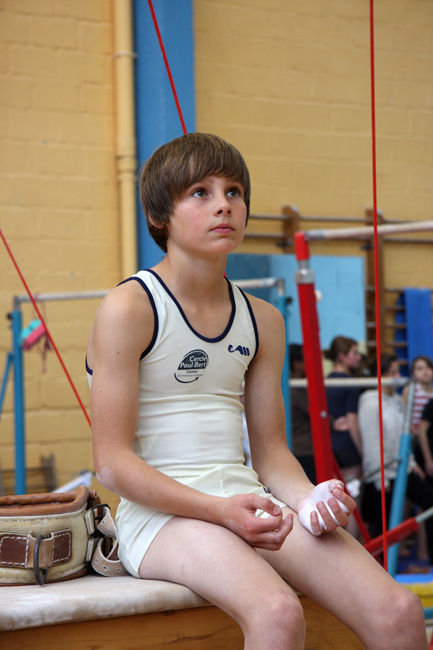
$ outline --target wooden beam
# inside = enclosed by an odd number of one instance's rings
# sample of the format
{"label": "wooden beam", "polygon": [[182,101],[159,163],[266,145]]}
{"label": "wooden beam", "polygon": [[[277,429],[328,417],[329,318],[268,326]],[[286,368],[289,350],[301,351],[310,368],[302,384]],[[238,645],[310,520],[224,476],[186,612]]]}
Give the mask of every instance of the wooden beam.
{"label": "wooden beam", "polygon": [[[0,646],[13,650],[87,650],[97,649],[102,650],[135,650],[139,648],[157,650],[166,650],[171,647],[181,650],[243,650],[243,636],[241,630],[232,618],[214,606],[203,607],[152,614],[145,614],[29,628],[0,633]],[[362,645],[350,630],[328,612],[310,599],[300,596],[307,623],[306,650],[362,650]]]}

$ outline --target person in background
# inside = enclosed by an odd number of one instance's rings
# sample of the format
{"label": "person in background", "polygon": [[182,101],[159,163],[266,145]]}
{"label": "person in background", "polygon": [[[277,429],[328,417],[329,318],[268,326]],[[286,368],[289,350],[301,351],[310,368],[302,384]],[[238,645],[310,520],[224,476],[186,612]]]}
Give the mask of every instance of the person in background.
{"label": "person in background", "polygon": [[[362,470],[362,446],[357,417],[358,403],[360,391],[357,387],[350,386],[328,387],[326,391],[331,430],[331,441],[333,453],[340,468],[343,477],[346,483],[354,479],[360,479]],[[353,376],[359,367],[361,358],[357,343],[354,339],[340,335],[333,339],[329,348],[325,353],[325,358],[332,361],[333,367],[327,378],[345,379]],[[359,530],[355,518],[352,516],[346,529],[356,538],[359,534]],[[345,426],[336,426],[336,423],[345,422]]]}
{"label": "person in background", "polygon": [[[433,414],[429,413],[430,409],[425,410],[429,401],[433,399],[433,362],[428,356],[420,355],[413,359],[410,371],[411,377],[415,383],[413,398],[411,424],[411,432],[414,436],[414,455],[419,466],[424,470],[427,481],[433,482],[433,470],[432,447],[429,443],[429,420],[433,418]],[[428,556],[425,526],[422,522],[416,534],[418,555],[418,561],[427,565]],[[409,384],[403,390],[402,396],[406,406],[408,402]]]}
{"label": "person in background", "polygon": [[[362,447],[357,418],[359,391],[358,387],[348,386],[328,387],[326,391],[329,414],[331,419],[331,436],[333,452],[344,476],[359,477],[361,469],[361,457]],[[329,373],[328,378],[344,379],[352,377],[359,366],[361,358],[356,340],[348,337],[338,336],[332,340],[330,347],[325,353],[325,357],[333,362],[333,370]],[[342,417],[346,418],[347,428],[343,430],[336,429],[332,424]]]}
{"label": "person in background", "polygon": [[[427,356],[420,355],[414,358],[412,362],[410,371],[411,377],[415,382],[415,387],[413,400],[411,426],[411,431],[414,435],[418,435],[418,430],[419,424],[423,410],[428,401],[433,400],[433,361]],[[409,389],[409,384],[404,387],[402,395],[405,405],[407,404]]]}
{"label": "person in background", "polygon": [[418,430],[417,439],[414,451],[416,460],[425,473],[428,481],[433,483],[433,398],[426,403],[423,409],[418,425]]}
{"label": "person in background", "polygon": [[[363,445],[363,468],[366,478],[361,507],[363,517],[368,524],[370,533],[374,537],[382,533],[380,457],[379,412],[378,390],[367,390],[360,397],[358,413],[359,424]],[[398,394],[396,385],[382,386],[382,409],[386,502],[387,514],[390,508],[394,481],[397,474],[400,442],[404,423],[404,405],[402,397]],[[433,486],[426,481],[424,474],[412,457],[409,464],[406,494],[410,501],[424,510],[433,505]],[[381,371],[383,378],[400,378],[399,365],[396,355],[383,354],[381,358]],[[433,565],[433,517],[425,521],[429,562]]]}

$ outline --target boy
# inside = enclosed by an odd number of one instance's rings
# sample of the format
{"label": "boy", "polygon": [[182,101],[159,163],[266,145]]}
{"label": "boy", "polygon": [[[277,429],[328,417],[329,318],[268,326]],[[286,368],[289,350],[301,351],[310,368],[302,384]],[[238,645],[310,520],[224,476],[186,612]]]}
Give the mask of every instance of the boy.
{"label": "boy", "polygon": [[[223,276],[227,257],[241,243],[249,211],[250,185],[248,171],[239,151],[219,137],[197,133],[182,136],[158,149],[144,167],[140,180],[143,206],[151,234],[167,255],[152,270],[142,271],[114,289],[102,303],[90,334],[86,365],[91,376],[91,407],[95,465],[101,483],[122,496],[117,515],[120,555],[127,569],[136,577],[174,581],[186,585],[230,614],[243,629],[246,650],[274,650],[304,647],[305,628],[301,604],[286,580],[324,605],[354,630],[367,648],[426,648],[422,610],[418,598],[395,583],[363,548],[338,526],[345,525],[355,504],[335,480],[314,488],[286,445],[280,380],[285,344],[283,319],[272,305],[242,292]],[[245,384],[245,406],[254,470],[243,464],[241,400],[243,380]]]}

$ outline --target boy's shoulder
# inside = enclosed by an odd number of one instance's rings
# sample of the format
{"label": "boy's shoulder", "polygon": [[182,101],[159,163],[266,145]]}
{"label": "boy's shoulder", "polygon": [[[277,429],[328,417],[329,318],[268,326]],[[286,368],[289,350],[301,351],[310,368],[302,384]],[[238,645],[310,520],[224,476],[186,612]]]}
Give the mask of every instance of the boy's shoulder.
{"label": "boy's shoulder", "polygon": [[280,347],[284,344],[285,338],[285,326],[284,319],[280,311],[270,303],[262,299],[250,294],[246,294],[251,306],[257,326],[259,343],[259,350],[258,357],[266,356],[275,349],[276,353],[280,355]]}
{"label": "boy's shoulder", "polygon": [[99,308],[98,313],[99,317],[110,322],[128,319],[142,318],[148,313],[152,313],[152,308],[145,292],[139,282],[132,280],[121,283],[109,291],[103,300]]}

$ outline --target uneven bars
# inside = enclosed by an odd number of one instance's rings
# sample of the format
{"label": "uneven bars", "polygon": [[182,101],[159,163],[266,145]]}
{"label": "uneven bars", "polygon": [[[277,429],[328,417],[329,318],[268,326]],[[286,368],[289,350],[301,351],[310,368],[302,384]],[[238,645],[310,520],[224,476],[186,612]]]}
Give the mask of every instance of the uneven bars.
{"label": "uneven bars", "polygon": [[[365,227],[323,229],[313,229],[305,232],[305,238],[310,241],[338,239],[359,238],[373,238],[374,230],[372,226]],[[388,234],[412,232],[433,230],[433,221],[424,221],[422,222],[411,222],[400,224],[392,224],[378,225],[377,230],[378,234]]]}

